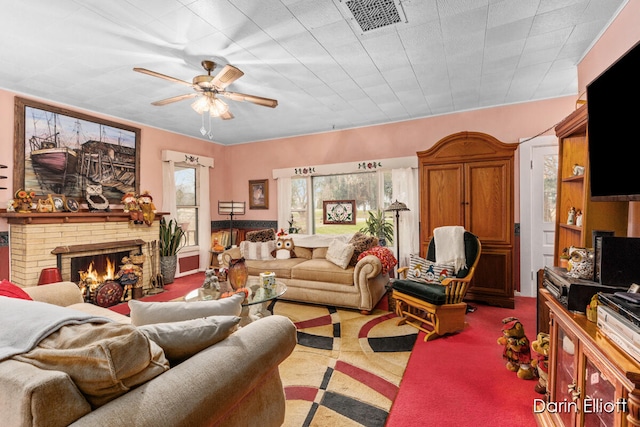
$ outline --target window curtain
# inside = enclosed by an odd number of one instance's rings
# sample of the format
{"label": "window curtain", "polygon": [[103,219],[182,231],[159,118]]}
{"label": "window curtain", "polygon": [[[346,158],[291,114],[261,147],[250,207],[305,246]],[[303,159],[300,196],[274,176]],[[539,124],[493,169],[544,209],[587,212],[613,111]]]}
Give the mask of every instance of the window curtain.
{"label": "window curtain", "polygon": [[[199,268],[202,272],[209,267],[211,239],[211,215],[210,196],[209,192],[210,188],[210,177],[209,171],[214,165],[213,159],[169,150],[163,150],[162,174],[163,186],[163,194],[162,211],[170,213],[166,218],[167,222],[172,219],[176,218],[177,207],[176,200],[175,175],[175,163],[182,163],[196,167],[198,175],[198,240]],[[175,276],[177,277],[181,276],[179,272]]]}
{"label": "window curtain", "polygon": [[[199,179],[198,202],[198,233],[199,255],[199,268],[201,272],[209,268],[211,243],[211,206],[209,188],[210,190],[210,167],[203,165],[198,166]],[[174,193],[174,204],[175,202],[175,191]]]}
{"label": "window curtain", "polygon": [[171,219],[175,219],[175,215],[177,210],[176,202],[175,181],[175,162],[172,160],[163,161],[162,167],[163,185],[163,202],[162,211],[169,212],[169,218],[166,218],[167,222]]}
{"label": "window curtain", "polygon": [[400,266],[409,266],[409,255],[419,253],[419,221],[420,213],[418,189],[418,169],[406,168],[392,169],[392,201],[397,200],[406,204],[410,211],[399,211],[399,224],[397,228],[399,236],[394,235],[394,239],[399,239],[399,246],[400,254],[396,254]]}
{"label": "window curtain", "polygon": [[279,177],[277,180],[278,202],[278,229],[276,232],[282,228],[288,232],[289,222],[291,215],[291,177]]}

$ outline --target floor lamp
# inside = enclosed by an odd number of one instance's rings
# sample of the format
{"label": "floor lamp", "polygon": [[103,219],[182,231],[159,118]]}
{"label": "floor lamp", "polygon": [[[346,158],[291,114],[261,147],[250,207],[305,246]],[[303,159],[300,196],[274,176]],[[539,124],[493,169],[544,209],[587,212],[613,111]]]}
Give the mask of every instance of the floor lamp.
{"label": "floor lamp", "polygon": [[244,215],[246,202],[222,201],[218,201],[218,215],[230,215],[230,237],[229,245],[224,249],[229,249],[233,244],[233,219],[234,215]]}
{"label": "floor lamp", "polygon": [[396,254],[397,258],[397,264],[399,268],[400,263],[399,240],[400,240],[399,233],[399,211],[408,211],[410,210],[405,203],[399,202],[396,198],[396,201],[392,203],[389,207],[384,210],[387,211],[395,211],[396,217],[396,238],[397,250]]}

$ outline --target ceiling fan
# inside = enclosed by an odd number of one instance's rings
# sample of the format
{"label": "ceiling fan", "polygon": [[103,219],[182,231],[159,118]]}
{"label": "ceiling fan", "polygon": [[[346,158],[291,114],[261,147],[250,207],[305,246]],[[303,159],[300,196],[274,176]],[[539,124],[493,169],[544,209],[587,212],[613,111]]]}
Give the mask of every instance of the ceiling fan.
{"label": "ceiling fan", "polygon": [[164,79],[191,87],[195,92],[181,95],[153,102],[152,105],[161,106],[186,99],[199,97],[191,106],[194,110],[201,114],[208,111],[211,117],[219,117],[225,120],[234,118],[227,105],[217,97],[221,96],[236,101],[253,103],[257,105],[275,108],[278,104],[278,100],[225,90],[230,84],[244,75],[243,71],[227,63],[215,76],[210,75],[217,65],[214,61],[204,60],[200,63],[208,74],[195,76],[191,83],[187,81],[176,78],[143,68],[135,67],[134,71]]}

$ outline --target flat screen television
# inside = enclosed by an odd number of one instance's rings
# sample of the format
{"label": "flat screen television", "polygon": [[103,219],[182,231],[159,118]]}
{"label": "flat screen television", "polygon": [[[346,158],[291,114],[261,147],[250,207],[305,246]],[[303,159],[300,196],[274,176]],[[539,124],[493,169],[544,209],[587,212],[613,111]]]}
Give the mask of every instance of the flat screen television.
{"label": "flat screen television", "polygon": [[591,200],[598,201],[640,201],[640,158],[635,154],[640,142],[640,41],[587,86],[588,135]]}

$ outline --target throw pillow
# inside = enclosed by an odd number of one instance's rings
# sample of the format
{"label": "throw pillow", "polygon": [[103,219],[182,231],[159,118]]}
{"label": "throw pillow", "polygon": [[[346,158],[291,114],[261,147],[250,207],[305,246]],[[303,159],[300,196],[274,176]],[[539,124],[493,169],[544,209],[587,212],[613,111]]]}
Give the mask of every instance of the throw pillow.
{"label": "throw pillow", "polygon": [[228,316],[240,316],[242,309],[241,305],[245,298],[245,293],[239,293],[227,298],[219,299],[221,300],[187,302],[181,301],[157,302],[145,302],[131,299],[128,303],[130,310],[130,317],[133,325],[140,326],[150,324],[182,321],[205,317],[225,315]]}
{"label": "throw pillow", "polygon": [[248,260],[271,260],[275,258],[270,254],[275,250],[276,246],[275,241],[273,240],[265,242],[250,242],[245,240],[240,243],[240,250],[242,257]]}
{"label": "throw pillow", "polygon": [[349,242],[354,245],[354,253],[350,261],[350,265],[355,266],[358,260],[359,255],[364,252],[373,247],[378,245],[378,238],[373,236],[369,236],[361,232],[356,232]]}
{"label": "throw pillow", "polygon": [[276,235],[275,230],[271,229],[264,229],[262,230],[250,231],[246,233],[246,240],[252,242],[264,242],[276,239]]}
{"label": "throw pillow", "polygon": [[209,317],[170,323],[159,323],[140,326],[139,329],[150,339],[159,345],[163,350],[166,357],[172,361],[183,360],[228,337],[236,328],[242,318],[235,316],[211,316]]}
{"label": "throw pillow", "polygon": [[5,279],[0,282],[0,296],[23,299],[28,300],[32,300],[32,298],[21,288]]}
{"label": "throw pillow", "polygon": [[169,369],[169,364],[160,346],[152,341],[141,331],[131,325],[110,322],[101,324],[92,323],[74,324],[63,326],[45,338],[29,352],[14,356],[16,360],[36,366],[42,369],[61,371],[67,373],[94,409],[124,394],[132,388],[148,381]]}
{"label": "throw pillow", "polygon": [[347,243],[342,242],[335,238],[330,244],[327,250],[326,259],[331,262],[344,269],[348,267],[354,252],[354,248],[353,244]]}
{"label": "throw pillow", "polygon": [[414,254],[410,254],[410,266],[407,277],[408,279],[420,282],[427,283],[438,284],[447,277],[454,276],[453,273],[454,268],[453,264],[438,264]]}

